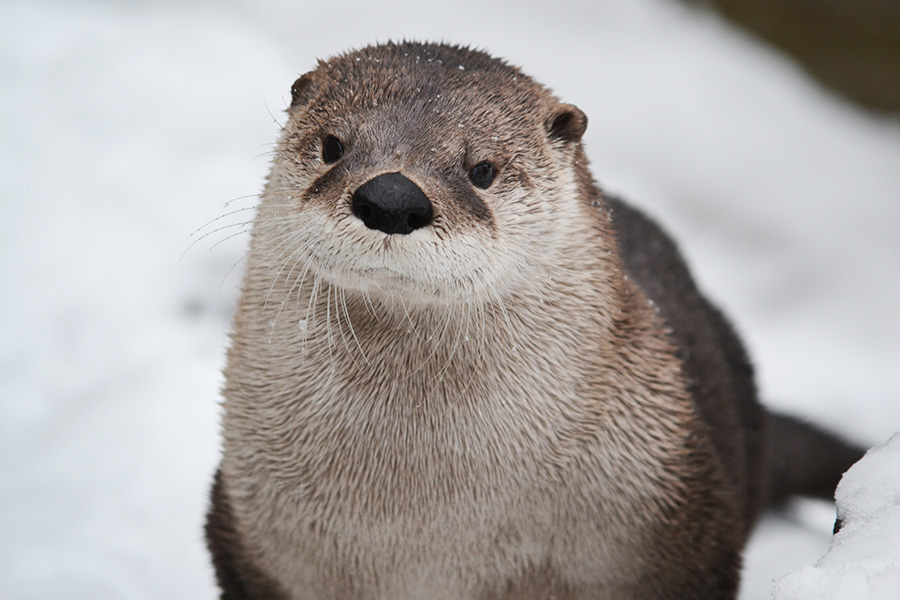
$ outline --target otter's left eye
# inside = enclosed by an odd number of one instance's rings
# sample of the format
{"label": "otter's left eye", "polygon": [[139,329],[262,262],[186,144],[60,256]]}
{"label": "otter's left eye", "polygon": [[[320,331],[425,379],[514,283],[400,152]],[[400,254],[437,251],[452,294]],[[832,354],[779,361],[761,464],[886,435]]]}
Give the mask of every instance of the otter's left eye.
{"label": "otter's left eye", "polygon": [[331,164],[337,161],[343,155],[344,149],[340,141],[333,135],[329,135],[324,138],[322,145],[322,159],[327,164]]}
{"label": "otter's left eye", "polygon": [[487,161],[483,161],[474,166],[469,173],[469,177],[473,184],[478,187],[484,189],[488,188],[494,180],[496,175],[496,168],[493,163]]}

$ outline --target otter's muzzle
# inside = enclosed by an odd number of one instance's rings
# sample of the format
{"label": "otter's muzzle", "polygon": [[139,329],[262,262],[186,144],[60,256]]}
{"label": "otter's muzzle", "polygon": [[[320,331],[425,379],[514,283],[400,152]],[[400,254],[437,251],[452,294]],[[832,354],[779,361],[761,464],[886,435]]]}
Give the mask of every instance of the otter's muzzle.
{"label": "otter's muzzle", "polygon": [[353,214],[369,228],[389,234],[408,234],[431,223],[433,219],[433,208],[429,199],[416,184],[401,174],[396,172],[379,175],[360,186],[353,195],[351,206]]}

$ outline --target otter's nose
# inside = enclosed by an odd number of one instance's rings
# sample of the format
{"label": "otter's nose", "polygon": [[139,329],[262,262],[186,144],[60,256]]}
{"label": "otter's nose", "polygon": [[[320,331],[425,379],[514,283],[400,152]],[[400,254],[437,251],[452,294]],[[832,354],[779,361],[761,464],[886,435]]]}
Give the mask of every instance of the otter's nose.
{"label": "otter's nose", "polygon": [[391,234],[408,234],[431,223],[433,216],[433,209],[430,200],[415,183],[399,173],[394,172],[377,176],[359,187],[353,195],[351,207],[353,214],[360,219],[369,228]]}

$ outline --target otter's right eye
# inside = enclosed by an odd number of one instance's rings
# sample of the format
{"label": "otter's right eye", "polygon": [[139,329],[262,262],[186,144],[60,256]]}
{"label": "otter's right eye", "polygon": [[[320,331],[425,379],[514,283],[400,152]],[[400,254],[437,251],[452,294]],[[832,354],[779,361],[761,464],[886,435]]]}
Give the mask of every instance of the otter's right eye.
{"label": "otter's right eye", "polygon": [[324,138],[322,145],[322,159],[327,164],[332,164],[343,156],[344,148],[339,139],[332,135],[329,135]]}

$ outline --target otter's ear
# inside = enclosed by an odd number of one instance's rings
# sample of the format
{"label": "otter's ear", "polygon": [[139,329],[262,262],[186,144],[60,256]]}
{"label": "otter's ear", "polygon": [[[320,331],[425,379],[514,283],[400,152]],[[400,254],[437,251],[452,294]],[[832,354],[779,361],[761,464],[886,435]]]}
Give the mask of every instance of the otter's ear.
{"label": "otter's ear", "polygon": [[573,105],[567,104],[559,104],[553,110],[550,117],[547,122],[546,127],[550,137],[567,143],[571,143],[580,141],[587,127],[587,117],[580,109]]}
{"label": "otter's ear", "polygon": [[292,97],[290,107],[291,109],[306,105],[314,96],[317,88],[312,73],[307,73],[295,81],[291,88],[291,95]]}

